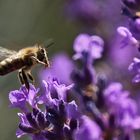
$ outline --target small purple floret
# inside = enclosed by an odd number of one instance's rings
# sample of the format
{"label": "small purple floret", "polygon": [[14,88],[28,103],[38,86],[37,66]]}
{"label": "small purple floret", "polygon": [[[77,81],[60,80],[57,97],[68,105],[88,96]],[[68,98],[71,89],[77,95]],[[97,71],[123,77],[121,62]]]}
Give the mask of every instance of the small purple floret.
{"label": "small purple floret", "polygon": [[74,42],[74,50],[76,54],[72,57],[76,60],[77,59],[82,59],[82,58],[85,52],[86,54],[87,52],[88,57],[90,57],[92,59],[96,59],[101,58],[103,50],[104,43],[102,39],[98,36],[94,36],[96,35],[91,36],[87,34],[82,34],[78,35]]}
{"label": "small purple floret", "polygon": [[139,47],[139,42],[134,38],[132,34],[126,27],[121,26],[117,28],[117,31],[120,37],[121,48],[122,47],[129,47],[130,46],[135,47]]}

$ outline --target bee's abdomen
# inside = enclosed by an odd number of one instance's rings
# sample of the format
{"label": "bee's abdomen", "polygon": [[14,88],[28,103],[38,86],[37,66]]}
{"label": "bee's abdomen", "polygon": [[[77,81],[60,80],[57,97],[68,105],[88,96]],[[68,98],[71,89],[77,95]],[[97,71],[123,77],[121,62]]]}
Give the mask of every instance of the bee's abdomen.
{"label": "bee's abdomen", "polygon": [[21,58],[16,58],[12,57],[14,58],[10,57],[12,58],[7,58],[0,62],[0,75],[4,75],[16,70],[22,68],[24,65],[24,63]]}

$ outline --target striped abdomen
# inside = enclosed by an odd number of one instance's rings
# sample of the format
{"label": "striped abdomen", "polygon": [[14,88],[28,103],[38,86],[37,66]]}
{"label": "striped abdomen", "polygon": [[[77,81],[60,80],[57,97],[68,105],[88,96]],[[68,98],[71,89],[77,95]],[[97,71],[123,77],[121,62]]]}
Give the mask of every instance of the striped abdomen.
{"label": "striped abdomen", "polygon": [[21,68],[25,65],[23,60],[22,59],[17,57],[18,56],[12,56],[8,58],[7,58],[0,62],[0,75],[4,75],[16,70],[20,69]]}

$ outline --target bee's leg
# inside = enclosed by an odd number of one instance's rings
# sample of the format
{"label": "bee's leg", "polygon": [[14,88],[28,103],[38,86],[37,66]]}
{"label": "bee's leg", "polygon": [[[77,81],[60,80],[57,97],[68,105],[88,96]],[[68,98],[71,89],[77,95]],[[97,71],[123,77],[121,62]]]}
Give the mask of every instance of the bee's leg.
{"label": "bee's leg", "polygon": [[32,82],[34,85],[35,81],[31,73],[29,72],[27,72],[28,79],[29,78]]}
{"label": "bee's leg", "polygon": [[22,70],[20,69],[18,72],[18,77],[21,84],[24,84],[24,82],[22,74]]}
{"label": "bee's leg", "polygon": [[26,73],[27,78],[30,80],[32,80],[30,81],[34,84],[35,81],[31,73],[31,66],[28,66],[23,68]]}
{"label": "bee's leg", "polygon": [[29,92],[29,90],[30,86],[28,80],[26,72],[26,70],[24,68],[22,69],[21,70],[23,81],[25,85],[25,86]]}
{"label": "bee's leg", "polygon": [[36,57],[33,56],[30,58],[34,59],[32,60],[40,64],[45,65],[47,65],[45,63],[36,58]]}

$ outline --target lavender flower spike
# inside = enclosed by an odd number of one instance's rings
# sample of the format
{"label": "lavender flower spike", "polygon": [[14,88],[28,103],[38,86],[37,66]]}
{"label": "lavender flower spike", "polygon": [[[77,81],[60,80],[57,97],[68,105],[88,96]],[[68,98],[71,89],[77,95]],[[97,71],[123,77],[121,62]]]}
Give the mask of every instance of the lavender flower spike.
{"label": "lavender flower spike", "polygon": [[[16,134],[17,138],[19,138],[23,136],[24,135],[29,135],[32,139],[33,140],[57,140],[59,137],[59,140],[64,140],[64,138],[72,137],[72,135],[73,131],[77,128],[78,124],[78,119],[80,118],[80,114],[78,110],[78,108],[75,101],[67,102],[66,101],[66,96],[67,96],[66,92],[72,88],[74,86],[72,84],[68,86],[61,84],[58,83],[57,79],[51,79],[48,81],[43,81],[43,86],[45,90],[44,90],[42,94],[38,94],[38,89],[37,89],[32,85],[30,85],[30,91],[28,94],[24,85],[19,90],[11,91],[9,95],[10,102],[13,107],[18,107],[21,111],[18,115],[20,119],[20,120]],[[40,104],[41,104],[43,108],[40,108]]]}

